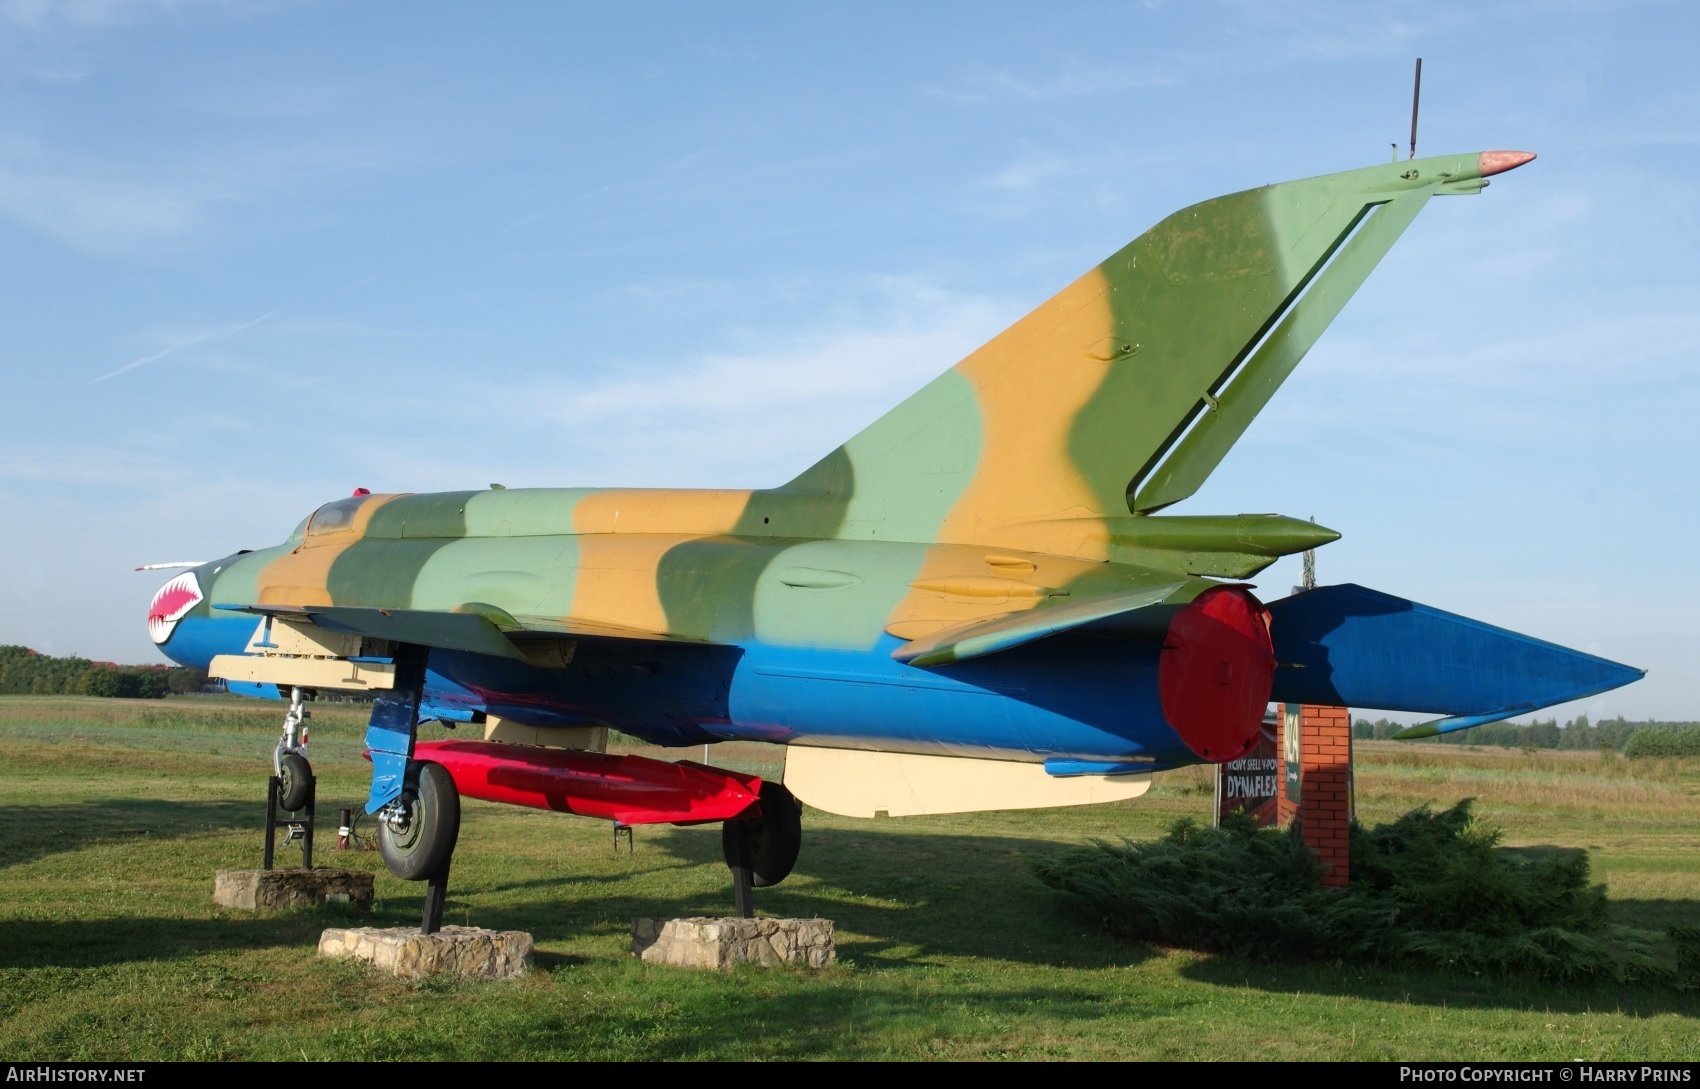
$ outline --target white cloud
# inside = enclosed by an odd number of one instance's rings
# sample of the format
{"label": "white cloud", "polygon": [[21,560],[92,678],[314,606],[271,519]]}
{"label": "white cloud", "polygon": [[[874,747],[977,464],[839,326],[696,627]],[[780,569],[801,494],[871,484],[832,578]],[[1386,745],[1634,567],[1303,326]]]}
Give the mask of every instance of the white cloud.
{"label": "white cloud", "polygon": [[1318,349],[1310,368],[1316,376],[1352,374],[1354,381],[1405,386],[1439,383],[1461,389],[1510,391],[1548,388],[1553,382],[1592,386],[1633,383],[1700,371],[1700,315],[1689,313],[1625,314],[1546,327],[1520,335],[1501,336],[1462,346],[1414,335],[1391,349],[1387,338],[1337,340]]}
{"label": "white cloud", "polygon": [[641,361],[611,364],[593,378],[540,377],[499,383],[463,379],[447,390],[439,388],[412,409],[432,419],[446,402],[481,431],[505,436],[501,446],[429,444],[395,456],[374,453],[370,434],[360,440],[371,464],[410,464],[425,484],[434,471],[457,481],[469,474],[469,462],[484,466],[476,475],[535,484],[763,487],[778,485],[836,447],[1020,316],[986,299],[949,294],[923,285],[892,283],[887,311],[879,318],[787,335],[753,350],[705,352],[672,365]]}
{"label": "white cloud", "polygon": [[981,184],[989,188],[1012,191],[1028,191],[1072,172],[1078,167],[1061,157],[1050,153],[1036,152],[994,172],[983,180]]}
{"label": "white cloud", "polygon": [[22,484],[65,485],[103,489],[126,489],[142,486],[166,486],[184,483],[192,476],[192,468],[172,456],[126,444],[115,446],[82,445],[74,447],[38,448],[22,451],[0,451],[0,480]]}
{"label": "white cloud", "polygon": [[1153,66],[1087,64],[1070,60],[1054,70],[1037,74],[1028,74],[999,69],[982,69],[971,72],[954,83],[928,88],[928,92],[950,101],[973,103],[1011,99],[1038,102],[1094,97],[1134,90],[1172,85],[1178,78],[1169,70]]}
{"label": "white cloud", "polygon": [[28,170],[0,165],[0,212],[81,248],[100,251],[122,248],[178,235],[195,225],[200,216],[202,202],[193,192],[152,187],[129,180],[121,170],[94,171],[84,174],[47,170]]}
{"label": "white cloud", "polygon": [[90,384],[103,382],[156,361],[182,349],[237,334],[274,316],[278,312],[274,311],[242,323],[198,332],[175,339],[165,347],[136,359],[92,380]]}
{"label": "white cloud", "polygon": [[39,147],[20,147],[14,142],[0,151],[0,213],[83,250],[106,254],[143,253],[157,246],[181,243],[227,207],[295,188],[308,178],[370,168],[383,160],[383,151],[373,146],[337,146],[316,144],[264,147],[225,147],[163,162],[98,160],[45,154]]}
{"label": "white cloud", "polygon": [[46,31],[62,27],[76,29],[98,29],[123,25],[156,16],[177,16],[196,9],[240,12],[260,9],[263,5],[245,0],[4,0],[0,5],[0,17],[16,26],[35,31]]}

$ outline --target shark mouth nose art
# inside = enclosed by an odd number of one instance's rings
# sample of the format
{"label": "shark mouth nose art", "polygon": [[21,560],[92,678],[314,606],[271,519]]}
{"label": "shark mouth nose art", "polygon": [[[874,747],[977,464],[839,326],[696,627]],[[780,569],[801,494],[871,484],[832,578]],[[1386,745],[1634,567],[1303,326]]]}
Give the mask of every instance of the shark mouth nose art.
{"label": "shark mouth nose art", "polygon": [[185,572],[164,585],[154,596],[148,612],[148,630],[153,643],[162,644],[169,639],[178,621],[204,598],[193,572]]}

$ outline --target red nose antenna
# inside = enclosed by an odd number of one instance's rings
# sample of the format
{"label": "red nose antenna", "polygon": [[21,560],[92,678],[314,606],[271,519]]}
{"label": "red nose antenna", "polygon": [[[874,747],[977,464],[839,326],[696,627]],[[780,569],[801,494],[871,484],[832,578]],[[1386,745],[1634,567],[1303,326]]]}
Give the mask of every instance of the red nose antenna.
{"label": "red nose antenna", "polygon": [[1535,153],[1523,151],[1486,151],[1479,154],[1478,168],[1479,174],[1484,178],[1516,168],[1536,158]]}

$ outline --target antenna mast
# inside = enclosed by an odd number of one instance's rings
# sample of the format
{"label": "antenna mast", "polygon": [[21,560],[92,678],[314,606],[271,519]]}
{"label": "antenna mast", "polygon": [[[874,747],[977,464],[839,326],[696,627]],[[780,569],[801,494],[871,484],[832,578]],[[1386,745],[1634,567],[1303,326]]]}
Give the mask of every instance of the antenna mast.
{"label": "antenna mast", "polygon": [[1420,99],[1420,92],[1422,68],[1422,58],[1416,58],[1413,94],[1413,101],[1411,119],[1410,148],[1410,158],[1414,159],[1417,140],[1418,114]]}

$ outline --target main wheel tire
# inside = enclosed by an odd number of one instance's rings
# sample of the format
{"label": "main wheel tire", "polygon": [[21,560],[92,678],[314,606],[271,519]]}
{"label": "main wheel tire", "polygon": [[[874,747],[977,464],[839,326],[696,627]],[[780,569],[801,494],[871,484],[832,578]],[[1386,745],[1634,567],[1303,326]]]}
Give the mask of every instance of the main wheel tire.
{"label": "main wheel tire", "polygon": [[[770,887],[783,881],[796,865],[801,843],[801,805],[787,788],[780,783],[764,780],[760,790],[761,816],[740,821],[747,837],[753,887]],[[723,823],[723,855],[729,867],[734,863],[732,821]]]}
{"label": "main wheel tire", "polygon": [[283,754],[280,761],[279,805],[284,811],[295,812],[305,808],[312,799],[315,785],[312,769],[307,759],[298,753]]}
{"label": "main wheel tire", "polygon": [[380,852],[391,873],[404,880],[424,880],[430,878],[451,856],[458,838],[460,807],[458,792],[447,770],[436,763],[417,763],[412,766],[400,799],[401,816],[394,821],[381,814],[378,819]]}

